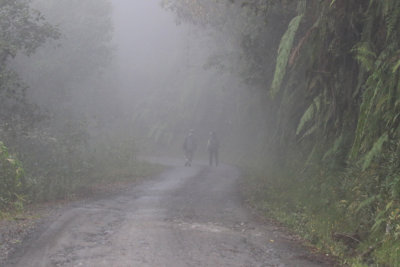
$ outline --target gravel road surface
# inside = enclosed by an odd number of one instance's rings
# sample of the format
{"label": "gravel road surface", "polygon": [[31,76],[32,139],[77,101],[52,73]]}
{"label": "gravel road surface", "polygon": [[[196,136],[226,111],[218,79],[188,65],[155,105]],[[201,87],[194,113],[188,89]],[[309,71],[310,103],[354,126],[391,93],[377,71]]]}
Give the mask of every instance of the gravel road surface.
{"label": "gravel road surface", "polygon": [[10,259],[7,266],[91,266],[95,267],[102,266],[166,266],[170,267],[189,266],[297,266],[330,266],[320,261],[289,236],[279,231],[278,227],[259,223],[243,205],[238,193],[239,172],[233,167],[225,165],[217,167],[211,167],[198,163],[186,168],[179,163],[170,162],[171,168],[151,180],[124,190],[117,194],[100,199],[77,203],[65,209],[42,226]]}

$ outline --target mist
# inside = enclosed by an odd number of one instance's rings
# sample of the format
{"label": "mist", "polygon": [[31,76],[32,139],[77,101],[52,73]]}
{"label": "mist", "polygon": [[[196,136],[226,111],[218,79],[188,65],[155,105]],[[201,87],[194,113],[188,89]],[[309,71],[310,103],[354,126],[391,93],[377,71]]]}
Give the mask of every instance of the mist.
{"label": "mist", "polygon": [[[116,65],[118,69],[118,78],[121,101],[127,118],[132,117],[131,125],[136,125],[136,130],[144,144],[144,150],[149,149],[154,152],[182,153],[181,148],[184,137],[190,128],[195,130],[202,145],[200,155],[204,154],[209,131],[216,131],[227,141],[232,138],[234,123],[238,124],[240,100],[236,93],[244,94],[243,98],[252,97],[247,95],[239,67],[241,52],[239,38],[209,27],[203,27],[180,22],[173,13],[162,8],[159,1],[148,1],[139,3],[126,1],[113,1],[116,53]],[[243,136],[243,140],[250,139]]]}
{"label": "mist", "polygon": [[[257,246],[258,251],[274,251],[273,242],[257,235],[258,244],[251,244],[245,235],[259,232],[244,222],[255,222],[245,215],[249,205],[255,214],[284,224],[327,255],[333,254],[348,263],[398,266],[400,181],[400,146],[399,53],[400,2],[395,0],[345,1],[299,0],[295,1],[219,0],[14,0],[0,3],[0,219],[26,214],[25,208],[45,203],[51,206],[61,200],[68,202],[108,194],[123,198],[124,209],[115,208],[119,203],[103,199],[115,214],[110,214],[94,205],[93,214],[108,218],[102,222],[108,236],[113,236],[113,221],[124,222],[131,234],[150,244],[163,234],[149,240],[128,225],[146,213],[155,225],[169,226],[165,229],[200,229],[205,233],[212,233],[215,247],[236,240],[247,240],[226,250],[229,255],[212,262],[228,260],[227,266],[233,266],[237,255],[252,255],[238,259],[264,265],[272,256],[255,257],[247,250]],[[226,243],[217,233],[234,234],[235,238]],[[290,250],[275,259],[279,266],[283,258],[294,253]],[[103,234],[96,234],[93,240],[101,245]],[[0,266],[4,251],[13,245],[0,247]],[[0,245],[6,239],[0,226]],[[136,202],[136,193],[143,197],[143,202]],[[179,255],[168,248],[165,255]],[[143,234],[155,229],[143,227]],[[74,236],[82,236],[78,226]],[[66,256],[53,250],[52,255]]]}
{"label": "mist", "polygon": [[[197,159],[207,159],[207,142],[211,131],[216,132],[221,144],[221,159],[236,161],[246,158],[266,157],[269,145],[267,136],[272,135],[273,118],[268,91],[263,89],[271,74],[259,70],[257,66],[273,66],[274,62],[263,59],[273,57],[274,53],[264,54],[264,47],[250,47],[256,38],[276,29],[275,25],[262,31],[248,32],[247,25],[260,22],[260,18],[241,8],[240,4],[229,4],[221,2],[202,6],[209,11],[211,16],[198,19],[195,15],[184,17],[178,15],[166,2],[156,1],[100,0],[76,1],[71,6],[67,1],[51,2],[44,0],[36,0],[32,2],[32,9],[40,11],[46,27],[54,31],[32,52],[28,53],[22,49],[10,61],[10,66],[18,75],[21,86],[20,90],[29,105],[19,104],[26,114],[18,125],[10,129],[10,134],[5,133],[3,139],[18,152],[25,163],[25,167],[40,176],[47,176],[48,169],[35,167],[44,164],[53,166],[54,175],[59,175],[68,181],[67,173],[72,167],[79,177],[100,166],[107,169],[109,157],[115,160],[107,170],[122,166],[144,155],[165,155],[184,159],[183,142],[190,129],[194,131],[198,142]],[[257,48],[260,52],[251,54]]]}

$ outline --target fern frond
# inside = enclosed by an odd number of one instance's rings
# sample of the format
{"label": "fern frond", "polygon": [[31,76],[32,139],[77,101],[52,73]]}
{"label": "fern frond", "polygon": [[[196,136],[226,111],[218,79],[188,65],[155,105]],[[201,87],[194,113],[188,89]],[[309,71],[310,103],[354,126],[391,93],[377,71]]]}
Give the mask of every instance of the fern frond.
{"label": "fern frond", "polygon": [[392,5],[391,6],[391,1],[385,0],[386,1],[382,1],[382,15],[384,16],[388,16],[389,13],[391,9]]}
{"label": "fern frond", "polygon": [[[385,11],[386,20],[385,18],[386,24],[386,28],[387,33],[386,35],[386,39],[390,39],[389,38],[396,29],[397,28],[396,26],[399,19],[400,12],[398,4],[393,5],[395,6],[390,5],[389,8],[391,10]],[[392,1],[385,1],[387,3]]]}
{"label": "fern frond", "polygon": [[381,153],[383,144],[387,141],[388,141],[388,134],[386,133],[384,133],[374,144],[370,151],[366,154],[363,160],[362,169],[363,171],[367,169],[370,165],[373,159]]}
{"label": "fern frond", "polygon": [[399,69],[400,65],[400,60],[398,60],[394,65],[392,71],[394,73]]}
{"label": "fern frond", "polygon": [[390,103],[391,99],[391,95],[389,94],[384,94],[384,95],[380,97],[380,98],[377,102],[375,108],[374,114],[378,115],[378,114],[382,112],[387,108]]}
{"label": "fern frond", "polygon": [[316,27],[314,26],[310,28],[305,35],[301,38],[299,42],[296,46],[291,53],[289,60],[289,66],[292,66],[295,62],[297,58],[300,53],[300,51],[303,46],[306,42],[310,36],[312,32]]}
{"label": "fern frond", "polygon": [[376,219],[374,224],[371,228],[371,231],[374,233],[381,229],[386,223],[387,219],[383,217]]}
{"label": "fern frond", "polygon": [[298,135],[303,129],[306,123],[313,119],[315,115],[319,110],[320,108],[321,96],[317,96],[313,101],[309,107],[307,109],[301,118],[296,131],[296,135]]}
{"label": "fern frond", "polygon": [[355,57],[356,59],[361,65],[363,67],[368,71],[372,70],[374,68],[374,64],[376,60],[376,53],[374,53],[371,49],[371,45],[367,42],[363,42],[358,44],[351,50],[355,53]]}
{"label": "fern frond", "polygon": [[374,196],[372,196],[366,199],[360,203],[355,211],[357,213],[364,208],[371,205],[372,204],[377,200],[377,198],[374,194]]}
{"label": "fern frond", "polygon": [[359,152],[361,147],[363,136],[364,138],[366,128],[368,124],[369,119],[372,112],[376,97],[380,91],[382,86],[382,81],[377,81],[374,87],[372,82],[378,74],[374,73],[367,80],[366,84],[369,85],[364,93],[362,102],[360,108],[360,113],[355,134],[355,138],[350,154],[350,159],[355,159]]}
{"label": "fern frond", "polygon": [[301,140],[308,136],[312,134],[318,129],[318,125],[316,123],[315,125],[310,128],[310,129],[305,132],[299,140],[300,143],[301,141]]}
{"label": "fern frond", "polygon": [[315,144],[313,148],[309,155],[308,155],[307,159],[305,163],[305,168],[308,168],[306,167],[312,165],[313,161],[314,163],[316,158],[317,158],[318,150],[317,148],[318,144]]}
{"label": "fern frond", "polygon": [[322,159],[324,160],[331,156],[336,154],[339,150],[341,145],[342,145],[343,141],[343,135],[340,135],[334,142],[333,146],[325,153]]}
{"label": "fern frond", "polygon": [[310,91],[311,91],[318,86],[324,85],[324,79],[322,75],[321,74],[317,74],[312,77],[310,81],[307,89]]}
{"label": "fern frond", "polygon": [[300,0],[299,2],[298,0],[297,9],[297,13],[300,14],[304,14],[306,10],[307,5],[307,1],[305,0]]}
{"label": "fern frond", "polygon": [[270,93],[273,98],[279,91],[284,77],[286,73],[286,69],[290,54],[293,44],[294,38],[299,26],[302,19],[304,15],[299,15],[292,19],[292,20],[289,24],[288,28],[284,35],[282,36],[278,51],[277,61],[273,81],[271,87]]}

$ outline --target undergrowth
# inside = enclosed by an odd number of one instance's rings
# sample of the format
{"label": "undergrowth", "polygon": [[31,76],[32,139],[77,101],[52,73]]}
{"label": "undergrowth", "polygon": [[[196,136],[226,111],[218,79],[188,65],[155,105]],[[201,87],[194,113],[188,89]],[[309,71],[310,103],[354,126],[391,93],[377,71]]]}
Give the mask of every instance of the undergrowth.
{"label": "undergrowth", "polygon": [[370,169],[364,170],[356,164],[341,171],[334,171],[322,166],[303,172],[278,169],[274,171],[270,169],[249,167],[244,168],[244,190],[247,201],[263,216],[276,219],[295,232],[322,252],[339,257],[341,264],[353,266],[400,266],[400,209],[397,192],[392,185],[399,180],[390,176],[396,176],[388,166],[380,165],[375,162]]}
{"label": "undergrowth", "polygon": [[127,153],[119,147],[116,149],[105,148],[107,152],[98,153],[94,153],[89,156],[85,156],[69,151],[71,158],[66,158],[60,149],[50,150],[47,146],[46,154],[41,152],[42,161],[37,155],[33,165],[31,158],[22,156],[25,161],[20,161],[17,155],[10,153],[4,143],[0,142],[0,178],[2,186],[0,189],[0,219],[12,218],[24,211],[24,207],[28,204],[59,201],[60,200],[71,200],[89,196],[99,191],[109,190],[115,187],[124,186],[129,183],[136,182],[160,172],[163,168],[163,166],[138,160],[129,149],[125,149]]}

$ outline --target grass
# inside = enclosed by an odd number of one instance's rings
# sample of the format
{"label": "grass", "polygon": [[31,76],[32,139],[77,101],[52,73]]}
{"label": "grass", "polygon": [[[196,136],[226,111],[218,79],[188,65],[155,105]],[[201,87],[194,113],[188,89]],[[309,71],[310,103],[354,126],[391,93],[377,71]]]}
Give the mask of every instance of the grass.
{"label": "grass", "polygon": [[10,220],[20,216],[24,216],[26,209],[24,206],[45,203],[56,203],[74,200],[89,197],[98,194],[117,191],[137,182],[150,178],[164,170],[164,166],[147,162],[135,160],[126,161],[122,164],[117,161],[93,161],[90,168],[87,168],[83,171],[64,171],[52,170],[51,175],[30,178],[24,194],[24,200],[15,202],[13,205],[9,205],[7,209],[0,210],[0,220]]}
{"label": "grass", "polygon": [[[343,265],[354,266],[400,266],[400,211],[399,202],[385,195],[383,190],[374,189],[380,182],[372,183],[370,177],[376,179],[378,171],[371,171],[353,170],[346,173],[332,173],[320,171],[300,174],[296,172],[282,171],[273,172],[260,168],[253,168],[244,168],[244,179],[242,187],[246,200],[259,214],[265,217],[275,219],[299,235],[320,251],[338,257]],[[391,226],[389,232],[385,228],[388,222]],[[365,192],[373,192],[377,195],[369,195]]]}
{"label": "grass", "polygon": [[[274,219],[278,221],[300,236],[319,251],[342,259],[343,264],[348,263],[357,256],[358,251],[355,248],[360,244],[352,243],[351,235],[354,234],[357,228],[357,219],[347,215],[348,205],[341,200],[341,193],[335,178],[323,179],[317,175],[313,177],[291,172],[268,172],[262,169],[245,169],[243,187],[245,197],[250,205],[262,216]],[[348,234],[350,239],[345,239]],[[322,182],[331,180],[333,182]],[[328,175],[319,173],[319,175]]]}

